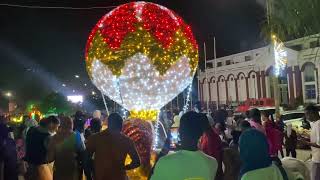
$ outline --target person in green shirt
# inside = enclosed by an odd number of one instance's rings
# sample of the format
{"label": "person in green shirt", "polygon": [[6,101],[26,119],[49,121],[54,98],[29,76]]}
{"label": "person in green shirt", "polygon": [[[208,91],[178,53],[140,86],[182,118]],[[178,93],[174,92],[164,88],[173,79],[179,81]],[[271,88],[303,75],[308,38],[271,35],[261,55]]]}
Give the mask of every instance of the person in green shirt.
{"label": "person in green shirt", "polygon": [[240,137],[239,145],[240,153],[240,158],[242,163],[240,171],[240,179],[243,180],[284,180],[288,179],[286,172],[281,172],[280,168],[276,165],[272,163],[272,160],[268,152],[268,144],[266,136],[261,132],[255,129],[250,129],[245,131],[244,131]]}
{"label": "person in green shirt", "polygon": [[165,156],[160,159],[155,166],[153,175],[151,176],[151,180],[214,180],[216,173],[218,164],[215,158],[207,156],[202,152],[198,150],[198,142],[204,131],[202,124],[203,118],[200,113],[192,112],[188,112],[181,117],[179,130],[181,142],[180,150],[175,153]]}

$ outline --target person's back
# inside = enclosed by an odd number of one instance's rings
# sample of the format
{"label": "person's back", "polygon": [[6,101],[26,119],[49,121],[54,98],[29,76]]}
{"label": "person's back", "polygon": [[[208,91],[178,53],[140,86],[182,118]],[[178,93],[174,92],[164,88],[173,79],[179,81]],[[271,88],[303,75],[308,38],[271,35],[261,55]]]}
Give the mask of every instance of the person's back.
{"label": "person's back", "polygon": [[26,161],[30,164],[34,165],[38,165],[45,164],[46,162],[47,150],[46,145],[48,138],[51,135],[47,132],[43,131],[42,132],[40,128],[33,127],[28,131],[26,139]]}
{"label": "person's back", "polygon": [[[96,134],[90,136],[87,142],[86,147],[89,153],[94,153],[94,180],[126,180],[126,170],[134,169],[140,166],[140,161],[138,153],[136,149],[133,141],[128,137],[122,134],[121,132],[123,121],[120,115],[115,113],[111,113],[108,119],[108,129]],[[132,160],[129,164],[125,164],[125,161],[128,154]]]}
{"label": "person's back", "polygon": [[48,162],[54,161],[54,165],[53,180],[77,180],[81,177],[82,173],[79,172],[79,164],[78,160],[80,159],[79,154],[85,150],[84,143],[80,139],[77,133],[73,132],[73,123],[71,118],[62,116],[60,117],[61,123],[60,127],[58,131],[50,140],[48,148]]}
{"label": "person's back", "polygon": [[[55,159],[54,168],[54,173],[53,175],[54,179],[60,180],[65,179],[75,180],[79,179],[78,169],[79,167],[77,159],[76,138],[76,133],[74,133],[62,141],[60,142],[56,142],[54,148],[55,154],[54,161]],[[54,137],[53,136],[52,141],[56,141],[58,137]]]}
{"label": "person's back", "polygon": [[18,178],[17,173],[18,175],[17,168],[17,160],[16,147],[15,143],[13,139],[9,138],[9,131],[5,124],[0,124],[0,179],[9,180],[17,180]]}
{"label": "person's back", "polygon": [[223,148],[223,157],[224,171],[223,178],[226,180],[237,180],[239,176],[240,171],[240,167],[241,163],[240,156],[238,149],[229,148],[225,148],[224,150]]}
{"label": "person's back", "polygon": [[51,134],[55,133],[59,126],[60,122],[55,116],[50,116],[41,120],[39,127],[35,127],[29,130],[27,134],[26,141],[26,158],[25,158],[28,163],[28,168],[26,176],[26,180],[43,179],[50,179],[52,175],[49,166],[47,165],[48,161],[47,155],[48,151],[48,145]]}
{"label": "person's back", "polygon": [[287,180],[289,176],[285,171],[281,165],[281,160],[279,163],[278,158],[271,158],[269,154],[269,145],[267,139],[265,135],[259,131],[255,129],[250,129],[245,131],[244,131],[240,137],[239,146],[241,163],[240,176],[240,180]]}
{"label": "person's back", "polygon": [[87,148],[89,152],[94,152],[94,160],[95,178],[98,180],[106,180],[104,179],[113,180],[120,180],[125,179],[126,175],[125,168],[125,160],[130,149],[134,147],[133,141],[124,135],[120,133],[115,133],[108,131],[110,130],[106,130],[99,133],[95,134],[89,137],[87,144]]}
{"label": "person's back", "polygon": [[241,178],[241,180],[284,180],[283,175],[282,175],[280,170],[279,169],[276,165],[271,165],[271,166],[264,168],[262,168],[250,171],[244,174]]}
{"label": "person's back", "polygon": [[200,151],[192,151],[182,150],[172,154],[164,157],[159,160],[156,167],[154,171],[154,176],[152,176],[151,180],[183,180],[187,179],[204,180],[214,180],[218,166],[216,159],[212,157],[206,155]]}
{"label": "person's back", "polygon": [[279,130],[274,127],[273,128],[272,122],[268,121],[269,122],[265,122],[264,127],[265,125],[266,134],[269,145],[269,154],[272,156],[276,156],[278,155],[278,151],[281,150],[282,146],[283,135],[282,134]]}

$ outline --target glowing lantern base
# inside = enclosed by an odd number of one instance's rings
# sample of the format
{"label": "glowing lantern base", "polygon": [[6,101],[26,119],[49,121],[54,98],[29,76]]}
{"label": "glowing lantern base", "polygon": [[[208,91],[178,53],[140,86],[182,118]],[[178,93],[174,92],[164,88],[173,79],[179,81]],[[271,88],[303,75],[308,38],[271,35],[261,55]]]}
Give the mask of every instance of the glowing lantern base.
{"label": "glowing lantern base", "polygon": [[[152,143],[153,139],[152,124],[144,120],[138,119],[130,119],[126,121],[125,122],[123,128],[123,133],[132,139],[135,143],[141,162],[141,167],[135,170],[129,171],[128,176],[132,179],[140,179],[147,178],[150,172],[151,168],[150,159],[151,161],[151,151]],[[127,159],[126,163],[129,163],[131,159]]]}

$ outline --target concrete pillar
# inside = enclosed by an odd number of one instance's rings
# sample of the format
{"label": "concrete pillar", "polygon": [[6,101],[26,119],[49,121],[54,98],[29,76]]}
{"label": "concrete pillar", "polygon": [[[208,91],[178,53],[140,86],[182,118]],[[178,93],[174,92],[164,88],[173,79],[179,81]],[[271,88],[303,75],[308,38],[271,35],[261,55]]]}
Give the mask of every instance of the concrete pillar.
{"label": "concrete pillar", "polygon": [[260,76],[260,72],[256,72],[257,87],[258,97],[259,100],[261,97],[261,85]]}
{"label": "concrete pillar", "polygon": [[265,71],[261,71],[261,75],[262,89],[262,97],[265,98],[267,97],[266,88],[266,80]]}
{"label": "concrete pillar", "polygon": [[290,105],[294,105],[295,102],[294,89],[293,74],[292,67],[288,67],[287,69],[288,83],[289,99],[289,103]]}

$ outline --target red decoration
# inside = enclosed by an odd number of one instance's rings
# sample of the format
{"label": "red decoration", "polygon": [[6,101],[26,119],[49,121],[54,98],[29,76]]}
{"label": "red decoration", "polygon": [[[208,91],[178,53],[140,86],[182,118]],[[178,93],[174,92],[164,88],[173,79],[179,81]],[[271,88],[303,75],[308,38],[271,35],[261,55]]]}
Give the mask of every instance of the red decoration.
{"label": "red decoration", "polygon": [[142,13],[143,25],[143,27],[154,35],[158,41],[162,43],[162,45],[166,48],[170,46],[172,42],[172,38],[174,34],[177,30],[179,26],[178,21],[177,21],[170,16],[170,12],[173,16],[173,13],[169,10],[165,9],[161,9],[160,6],[159,6],[155,4],[149,3],[144,6]]}
{"label": "red decoration", "polygon": [[177,15],[172,11],[168,9],[153,3],[145,2],[132,2],[120,6],[115,9],[111,12],[104,16],[96,25],[90,34],[88,41],[87,40],[86,54],[88,50],[87,48],[90,47],[93,37],[97,30],[101,30],[100,31],[105,41],[111,49],[119,49],[123,40],[129,32],[136,32],[137,25],[141,24],[143,28],[150,32],[154,37],[157,40],[162,44],[164,48],[169,48],[172,44],[174,33],[181,29],[184,34],[187,38],[193,45],[196,50],[198,48],[190,27]]}
{"label": "red decoration", "polygon": [[142,166],[147,167],[151,166],[150,165],[151,152],[152,142],[153,137],[151,125],[149,122],[139,119],[130,119],[124,123],[123,129],[123,133],[133,140],[135,144],[140,157]]}
{"label": "red decoration", "polygon": [[100,30],[102,34],[102,35],[107,43],[112,49],[116,49],[120,47],[122,41],[127,34],[127,33],[136,31],[135,30],[135,25],[138,21],[135,15],[136,9],[135,11],[134,3],[129,3],[121,6],[117,8],[113,11],[111,15],[107,16],[104,21],[98,24]]}

